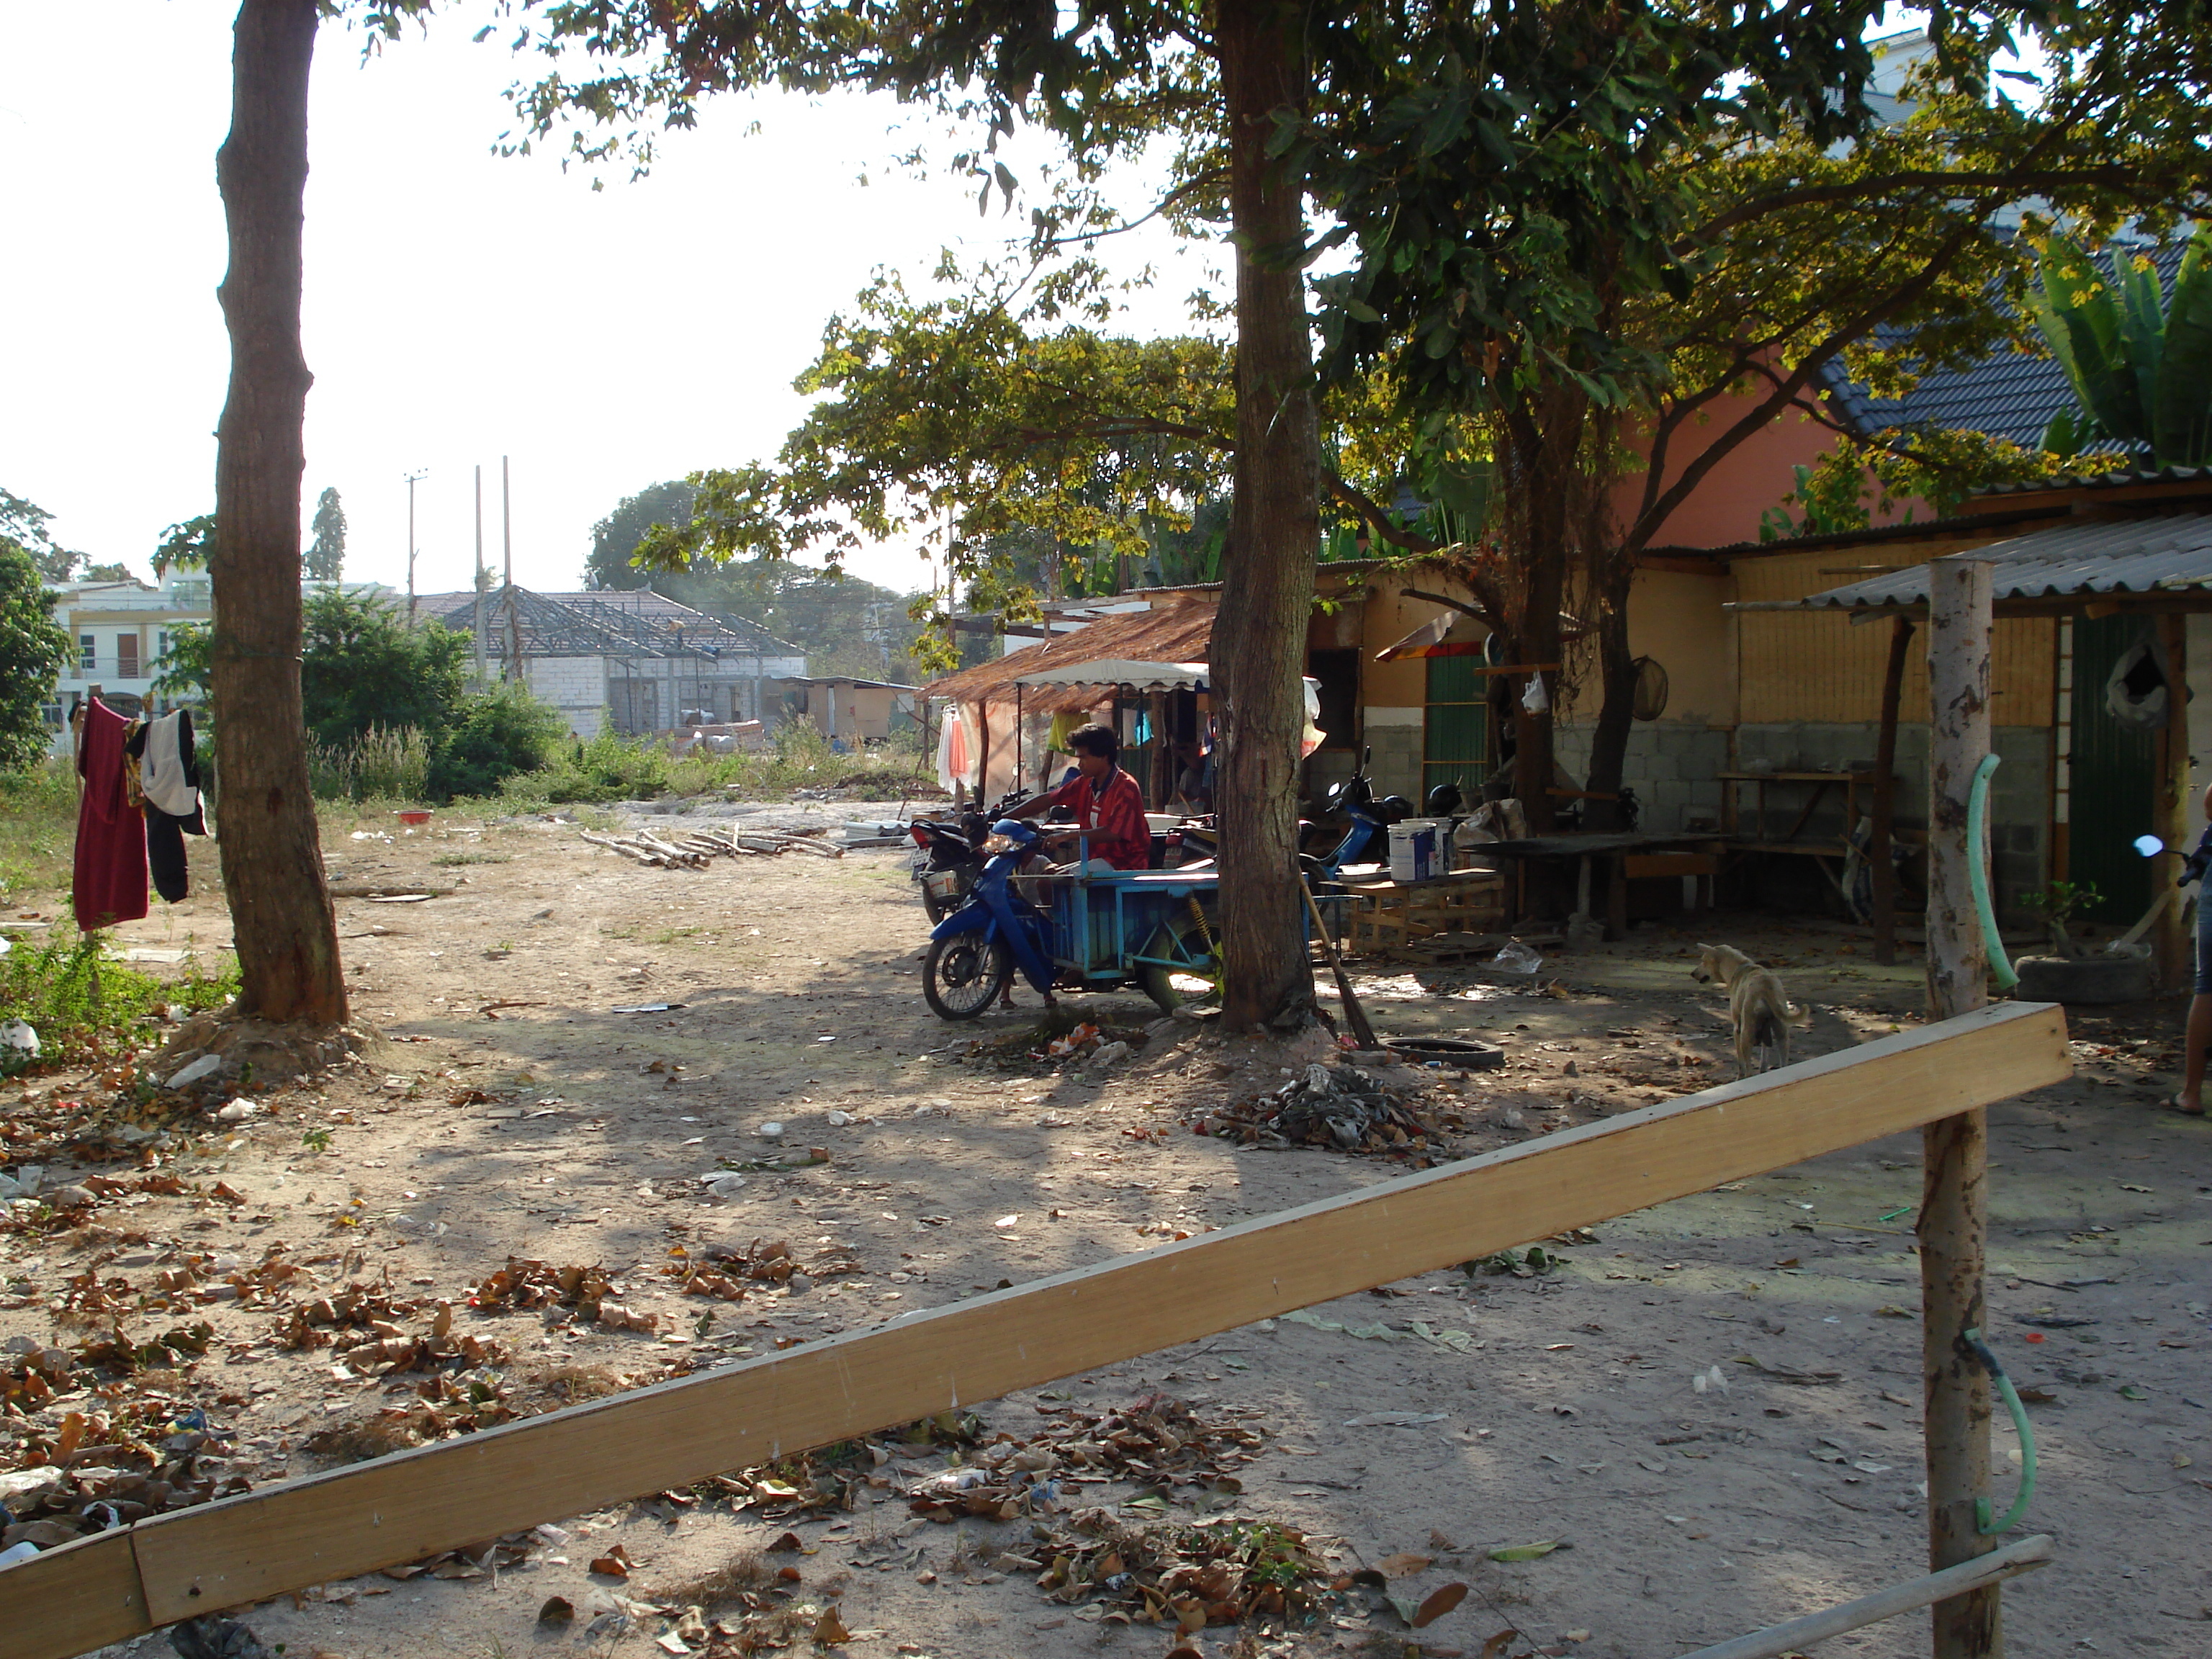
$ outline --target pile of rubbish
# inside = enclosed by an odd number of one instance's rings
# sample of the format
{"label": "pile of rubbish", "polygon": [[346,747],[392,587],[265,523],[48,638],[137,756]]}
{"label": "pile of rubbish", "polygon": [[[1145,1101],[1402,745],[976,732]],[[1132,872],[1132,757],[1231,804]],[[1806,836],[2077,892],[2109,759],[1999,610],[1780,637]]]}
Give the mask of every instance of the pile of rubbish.
{"label": "pile of rubbish", "polygon": [[1315,1146],[1352,1152],[1413,1156],[1425,1163],[1425,1155],[1443,1151],[1445,1130],[1464,1125],[1424,1109],[1417,1096],[1399,1094],[1386,1080],[1357,1066],[1315,1064],[1277,1090],[1250,1101],[1207,1111],[1192,1121],[1194,1132],[1250,1146],[1282,1147]]}
{"label": "pile of rubbish", "polygon": [[[11,1454],[27,1464],[0,1474],[0,1504],[7,1524],[0,1533],[0,1551],[47,1548],[144,1517],[251,1490],[247,1479],[229,1469],[234,1432],[211,1426],[204,1408],[164,1395],[149,1393],[126,1398],[86,1399],[100,1408],[35,1413],[21,1429]],[[0,1365],[0,1391],[21,1382],[27,1372],[43,1373],[66,1389],[69,1357],[58,1350],[9,1352]]]}
{"label": "pile of rubbish", "polygon": [[908,1501],[915,1514],[945,1523],[969,1516],[1003,1520],[1064,1506],[1066,1494],[1084,1486],[1121,1481],[1141,1481],[1148,1492],[1133,1502],[1163,1514],[1171,1494],[1197,1502],[1233,1498],[1243,1487],[1231,1472],[1257,1458],[1265,1437],[1249,1421],[1233,1414],[1214,1421],[1201,1420],[1187,1403],[1155,1394],[1121,1411],[1099,1413],[1063,1408],[1046,1428],[1024,1441],[1003,1433],[963,1465],[928,1477],[908,1488]]}

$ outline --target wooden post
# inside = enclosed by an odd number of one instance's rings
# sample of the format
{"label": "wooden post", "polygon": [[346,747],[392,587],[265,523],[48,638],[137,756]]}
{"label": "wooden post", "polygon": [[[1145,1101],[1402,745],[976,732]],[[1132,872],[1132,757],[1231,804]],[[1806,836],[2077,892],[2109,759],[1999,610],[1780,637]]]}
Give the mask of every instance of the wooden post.
{"label": "wooden post", "polygon": [[1896,745],[1903,678],[1913,624],[1909,617],[1900,613],[1893,618],[1881,701],[1869,857],[1872,882],[1875,960],[1884,966],[1894,963],[1896,951],[1896,875],[1892,848],[1894,815]]}
{"label": "wooden post", "polygon": [[[1985,1109],[1973,1109],[1923,1127],[1923,1200],[1917,1226],[1923,1301],[1923,1438],[1928,1481],[1930,1570],[1942,1571],[1987,1553],[1992,1543],[1978,1532],[1974,1504],[1989,1492],[1990,1386],[1962,1334],[1984,1324],[1987,1134]],[[1986,848],[1968,844],[1968,800],[1974,773],[1990,749],[1990,696],[1993,581],[1988,561],[1941,557],[1930,562],[1929,672],[1931,699],[1929,902],[1926,919],[1929,1012],[1937,1021],[1979,1010],[1987,1002],[1987,957],[1972,891],[1972,860],[1987,858]],[[1932,1610],[1932,1659],[2001,1659],[2002,1645],[1999,1588],[1994,1583],[1935,1605]]]}
{"label": "wooden post", "polygon": [[[2159,743],[2159,777],[2154,805],[2153,830],[2170,850],[2152,861],[2153,897],[2172,896],[2184,856],[2191,842],[2185,616],[2163,612],[2156,619],[2166,658],[2169,694],[2168,717]],[[2180,903],[2169,902],[2154,923],[2154,952],[2160,988],[2168,992],[2187,989],[2192,980],[2193,951]]]}

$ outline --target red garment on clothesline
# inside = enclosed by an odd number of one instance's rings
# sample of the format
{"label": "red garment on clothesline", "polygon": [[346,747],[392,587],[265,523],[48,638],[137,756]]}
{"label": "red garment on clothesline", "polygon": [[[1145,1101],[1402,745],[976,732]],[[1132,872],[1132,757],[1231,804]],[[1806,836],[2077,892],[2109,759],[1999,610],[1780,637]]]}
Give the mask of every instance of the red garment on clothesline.
{"label": "red garment on clothesline", "polygon": [[127,802],[124,744],[130,722],[94,698],[86,704],[77,765],[83,781],[74,861],[73,896],[75,915],[80,928],[89,931],[143,917],[149,913],[146,832],[143,813]]}

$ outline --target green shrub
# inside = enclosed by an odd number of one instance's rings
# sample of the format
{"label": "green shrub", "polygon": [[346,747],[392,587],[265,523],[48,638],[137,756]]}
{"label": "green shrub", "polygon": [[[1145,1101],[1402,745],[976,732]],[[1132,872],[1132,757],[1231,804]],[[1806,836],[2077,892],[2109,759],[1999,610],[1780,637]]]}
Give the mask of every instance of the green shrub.
{"label": "green shrub", "polygon": [[22,1019],[40,1034],[45,1066],[96,1063],[129,1055],[154,1034],[155,1009],[162,1004],[192,1012],[221,1006],[236,996],[238,984],[234,961],[226,957],[211,974],[189,958],[178,979],[168,981],[103,957],[103,937],[87,933],[74,940],[57,939],[34,949],[21,942],[0,959],[0,1021]]}
{"label": "green shrub", "polygon": [[502,779],[501,789],[511,797],[559,803],[592,803],[629,799],[651,799],[668,788],[672,765],[666,750],[653,739],[629,739],[609,729],[589,739],[577,739],[560,749],[541,770]]}
{"label": "green shrub", "polygon": [[559,712],[519,683],[508,682],[464,700],[458,721],[447,732],[429,771],[429,787],[440,799],[493,793],[513,775],[539,771],[554,756],[565,724]]}

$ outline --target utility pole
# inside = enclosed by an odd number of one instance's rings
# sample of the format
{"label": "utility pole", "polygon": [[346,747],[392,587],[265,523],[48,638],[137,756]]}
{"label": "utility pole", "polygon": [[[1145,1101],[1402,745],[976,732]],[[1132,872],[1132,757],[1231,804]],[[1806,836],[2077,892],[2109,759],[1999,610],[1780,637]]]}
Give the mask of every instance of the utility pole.
{"label": "utility pole", "polygon": [[[1923,1289],[1924,1427],[1930,1570],[1938,1571],[1971,1561],[1995,1546],[1979,1532],[1976,1503],[1990,1492],[1990,1384],[1964,1333],[1985,1328],[1987,1112],[1978,1109],[1923,1127],[1923,1199],[1917,1229]],[[1969,799],[1975,775],[1991,747],[1990,659],[1994,567],[1986,560],[1941,556],[1929,562],[1930,795],[1926,970],[1930,1017],[1940,1020],[1969,1013],[1987,1003],[1988,962],[1972,885],[1972,864],[1989,856],[1969,836]],[[1932,1659],[2002,1659],[1999,1587],[1991,1583],[1933,1606]]]}
{"label": "utility pole", "polygon": [[416,556],[416,484],[427,475],[427,469],[420,469],[403,475],[408,488],[407,589],[408,592],[408,619],[410,628],[416,620],[416,605],[415,580]]}
{"label": "utility pole", "polygon": [[483,510],[482,469],[480,464],[474,468],[475,501],[474,648],[476,688],[480,693],[485,687],[486,653],[485,623],[485,593],[488,574],[483,560]]}
{"label": "utility pole", "polygon": [[502,532],[507,612],[507,671],[508,678],[520,681],[525,678],[520,655],[520,635],[518,608],[514,582],[511,513],[511,485],[508,457],[501,456]]}

